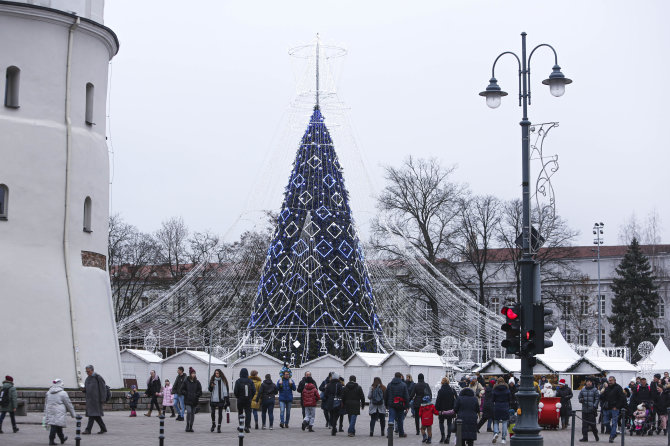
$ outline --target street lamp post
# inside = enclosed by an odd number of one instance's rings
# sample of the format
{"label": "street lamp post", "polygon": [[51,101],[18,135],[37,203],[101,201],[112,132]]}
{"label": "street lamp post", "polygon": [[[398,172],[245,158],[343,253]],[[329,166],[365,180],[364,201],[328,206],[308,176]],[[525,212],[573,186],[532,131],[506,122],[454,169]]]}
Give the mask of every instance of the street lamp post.
{"label": "street lamp post", "polygon": [[[573,82],[564,76],[558,65],[556,52],[551,45],[541,44],[535,47],[527,58],[526,43],[526,34],[524,31],[521,35],[522,41],[522,49],[521,58],[511,51],[502,52],[494,61],[489,85],[480,95],[485,97],[487,105],[491,108],[497,108],[501,102],[501,98],[507,95],[498,85],[495,75],[495,65],[502,56],[509,54],[515,57],[518,63],[519,91],[519,106],[522,106],[523,114],[520,124],[522,133],[522,257],[520,261],[521,277],[521,303],[523,314],[523,334],[533,330],[533,304],[536,299],[538,304],[541,297],[535,290],[534,277],[536,270],[536,263],[533,257],[533,247],[531,237],[530,200],[530,162],[529,155],[530,137],[529,132],[531,123],[528,118],[527,109],[531,102],[530,75],[530,65],[532,56],[536,50],[542,47],[549,47],[554,54],[555,63],[551,75],[541,83],[549,86],[552,95],[558,97],[563,95],[566,85]],[[534,359],[522,351],[520,388],[516,395],[521,409],[521,414],[514,429],[515,434],[511,439],[511,446],[527,445],[532,446],[543,446],[543,440],[538,423],[538,408],[536,404],[537,394],[534,389],[533,371]]]}
{"label": "street lamp post", "polygon": [[603,308],[601,300],[601,283],[600,260],[600,247],[603,243],[604,223],[599,223],[595,222],[593,229],[594,238],[593,242],[596,246],[597,257],[595,261],[597,262],[597,300],[598,322],[598,327],[597,342],[602,348],[603,344],[601,334],[602,330],[602,318]]}

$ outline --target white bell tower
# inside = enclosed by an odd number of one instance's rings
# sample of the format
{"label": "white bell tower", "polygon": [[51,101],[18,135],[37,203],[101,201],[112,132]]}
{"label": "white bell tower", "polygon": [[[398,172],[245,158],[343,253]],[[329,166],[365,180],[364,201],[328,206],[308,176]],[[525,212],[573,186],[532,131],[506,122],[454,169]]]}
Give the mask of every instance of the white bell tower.
{"label": "white bell tower", "polygon": [[1,373],[12,375],[18,387],[48,387],[52,379],[61,377],[67,387],[76,387],[83,381],[85,365],[92,364],[112,388],[123,385],[107,264],[107,243],[109,208],[109,162],[106,141],[106,103],[109,61],[118,52],[119,42],[113,31],[103,25],[104,0],[0,0],[0,94],[4,94],[0,109],[0,336],[3,356]]}

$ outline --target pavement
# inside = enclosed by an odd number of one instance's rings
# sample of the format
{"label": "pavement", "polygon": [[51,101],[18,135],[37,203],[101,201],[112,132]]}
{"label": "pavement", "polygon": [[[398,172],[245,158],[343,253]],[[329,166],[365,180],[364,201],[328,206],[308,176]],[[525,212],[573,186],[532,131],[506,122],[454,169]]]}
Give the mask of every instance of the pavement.
{"label": "pavement", "polygon": [[[321,446],[349,444],[367,446],[387,446],[388,440],[380,435],[380,429],[377,423],[375,437],[369,437],[369,417],[366,409],[357,422],[357,434],[355,438],[347,438],[347,420],[345,416],[344,433],[339,433],[334,437],[330,435],[330,430],[326,429],[322,411],[317,409],[317,414],[314,433],[301,431],[301,408],[294,408],[291,413],[291,423],[288,429],[279,429],[279,410],[274,410],[275,420],[274,430],[253,430],[253,420],[251,433],[245,435],[243,444],[251,446],[294,446],[298,444],[317,444]],[[92,435],[82,436],[81,445],[86,446],[92,445],[99,446],[113,445],[128,446],[159,445],[159,417],[146,417],[139,413],[137,418],[128,418],[129,412],[107,412],[104,419],[109,432],[103,435],[96,435],[98,428],[96,424]],[[231,423],[227,424],[224,417],[221,433],[210,433],[211,420],[209,413],[196,414],[194,427],[195,433],[186,433],[184,422],[176,422],[174,418],[165,418],[165,445],[225,445],[235,446],[239,445],[238,434],[236,430],[237,413],[231,413]],[[27,445],[48,445],[48,433],[41,425],[42,413],[30,413],[25,417],[16,417],[21,431],[12,434],[8,416],[3,424],[4,434],[0,435],[0,446]],[[570,445],[570,430],[542,430],[545,446],[563,446]],[[625,445],[654,446],[668,445],[668,438],[664,436],[631,437],[626,434]],[[409,437],[401,439],[395,436],[394,441],[395,446],[422,446],[420,436],[414,435],[414,420],[410,417],[405,420],[406,431]],[[74,445],[76,421],[68,417],[68,425],[64,432],[69,438],[65,444]],[[494,434],[482,432],[478,437],[476,445],[490,444]],[[578,443],[581,425],[578,420],[577,425],[575,445],[594,444],[592,436],[590,443]],[[435,419],[433,444],[439,444],[439,427]],[[602,435],[598,444],[608,444],[606,435]],[[621,436],[617,438],[614,444],[619,445]],[[81,422],[85,426],[86,418]]]}

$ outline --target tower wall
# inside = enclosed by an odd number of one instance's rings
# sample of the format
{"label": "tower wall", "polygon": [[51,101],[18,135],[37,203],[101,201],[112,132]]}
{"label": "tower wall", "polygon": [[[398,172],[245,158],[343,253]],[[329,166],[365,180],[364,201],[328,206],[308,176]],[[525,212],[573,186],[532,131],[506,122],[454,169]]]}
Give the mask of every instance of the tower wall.
{"label": "tower wall", "polygon": [[[0,183],[8,187],[7,218],[0,221],[0,335],[3,340],[2,372],[14,376],[18,387],[46,387],[54,377],[62,378],[67,387],[77,386],[85,365],[93,364],[111,387],[121,386],[122,379],[109,281],[106,266],[109,207],[109,164],[105,133],[106,102],[109,60],[118,52],[118,42],[113,32],[100,24],[84,17],[72,32],[71,52],[68,45],[71,26],[78,20],[75,14],[39,6],[45,3],[59,8],[69,2],[34,2],[25,5],[0,1],[0,95],[6,91],[6,68],[13,66],[20,68],[19,107],[13,109],[0,103]],[[70,139],[68,133],[66,112],[68,53],[70,57]],[[92,124],[86,123],[87,83],[93,84]],[[84,204],[87,197],[91,199],[90,232],[84,230]],[[102,14],[103,1],[81,1],[72,4],[92,8]]]}

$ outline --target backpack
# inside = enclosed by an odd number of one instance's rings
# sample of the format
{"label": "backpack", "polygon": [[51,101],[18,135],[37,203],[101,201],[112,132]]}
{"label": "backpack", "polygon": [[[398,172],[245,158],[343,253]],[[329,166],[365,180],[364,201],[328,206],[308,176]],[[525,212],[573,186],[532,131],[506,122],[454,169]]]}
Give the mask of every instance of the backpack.
{"label": "backpack", "polygon": [[381,386],[377,386],[377,387],[373,389],[370,402],[375,405],[379,405],[383,404],[384,400],[383,390],[382,392]]}
{"label": "backpack", "polygon": [[339,384],[336,385],[336,391],[335,395],[333,395],[332,405],[331,406],[331,410],[339,409],[341,406],[342,402],[341,395],[340,397],[341,393],[342,386]]}
{"label": "backpack", "polygon": [[2,388],[0,391],[0,406],[7,407],[10,405],[10,388]]}
{"label": "backpack", "polygon": [[405,408],[405,404],[406,402],[404,398],[397,396],[393,399],[391,406],[393,408],[397,410],[402,410]]}

